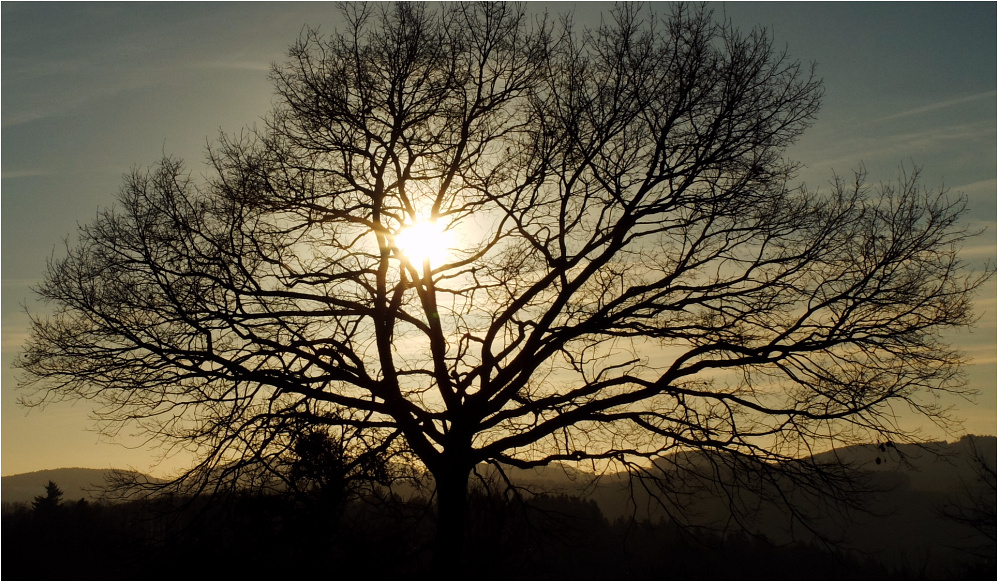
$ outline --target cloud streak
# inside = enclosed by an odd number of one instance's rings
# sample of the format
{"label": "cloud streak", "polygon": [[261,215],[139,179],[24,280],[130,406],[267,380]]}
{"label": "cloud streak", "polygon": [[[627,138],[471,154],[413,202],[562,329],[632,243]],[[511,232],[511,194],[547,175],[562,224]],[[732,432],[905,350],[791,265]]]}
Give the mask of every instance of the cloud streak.
{"label": "cloud streak", "polygon": [[933,111],[984,99],[998,97],[998,91],[993,90],[986,92],[952,99],[908,110],[888,116],[877,119],[874,122],[879,122],[914,116]]}
{"label": "cloud streak", "polygon": [[194,68],[220,70],[231,70],[269,73],[272,65],[268,62],[249,60],[216,60],[214,61],[207,61],[194,65]]}
{"label": "cloud streak", "polygon": [[888,159],[895,163],[929,152],[935,155],[950,148],[959,148],[974,143],[994,143],[995,129],[993,123],[971,122],[932,127],[922,130],[890,133],[878,132],[867,132],[863,136],[836,128],[822,136],[814,136],[805,147],[813,157],[808,162],[808,166],[826,168],[853,167],[864,160],[870,163]]}

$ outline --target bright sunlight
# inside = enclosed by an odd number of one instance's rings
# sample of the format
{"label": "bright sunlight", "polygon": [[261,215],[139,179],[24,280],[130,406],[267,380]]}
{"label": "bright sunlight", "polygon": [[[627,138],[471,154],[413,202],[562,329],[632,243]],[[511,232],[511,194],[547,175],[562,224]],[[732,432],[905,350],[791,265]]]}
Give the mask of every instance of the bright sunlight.
{"label": "bright sunlight", "polygon": [[451,232],[447,231],[443,223],[436,221],[420,221],[403,229],[396,237],[396,244],[403,254],[419,268],[425,260],[429,259],[431,265],[439,266],[447,260],[448,250],[452,243],[453,236]]}

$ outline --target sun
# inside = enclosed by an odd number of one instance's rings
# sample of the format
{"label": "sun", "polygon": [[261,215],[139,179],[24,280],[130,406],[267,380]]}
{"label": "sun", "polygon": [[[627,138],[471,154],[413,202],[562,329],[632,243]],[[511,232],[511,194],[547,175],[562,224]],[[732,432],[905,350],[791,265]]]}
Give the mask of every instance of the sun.
{"label": "sun", "polygon": [[441,221],[432,221],[426,220],[407,226],[396,236],[395,243],[404,256],[410,260],[415,266],[421,268],[425,260],[429,260],[430,264],[434,266],[442,265],[448,259],[448,251],[452,243],[453,235]]}

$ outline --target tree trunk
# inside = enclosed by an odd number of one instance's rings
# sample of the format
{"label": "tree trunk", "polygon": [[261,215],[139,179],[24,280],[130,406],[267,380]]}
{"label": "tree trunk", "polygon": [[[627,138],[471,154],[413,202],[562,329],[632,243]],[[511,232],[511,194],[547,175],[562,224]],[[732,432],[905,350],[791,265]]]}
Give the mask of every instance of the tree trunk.
{"label": "tree trunk", "polygon": [[452,467],[434,475],[437,501],[437,526],[434,544],[432,566],[433,574],[441,579],[463,579],[465,556],[465,542],[468,513],[468,484],[470,468]]}

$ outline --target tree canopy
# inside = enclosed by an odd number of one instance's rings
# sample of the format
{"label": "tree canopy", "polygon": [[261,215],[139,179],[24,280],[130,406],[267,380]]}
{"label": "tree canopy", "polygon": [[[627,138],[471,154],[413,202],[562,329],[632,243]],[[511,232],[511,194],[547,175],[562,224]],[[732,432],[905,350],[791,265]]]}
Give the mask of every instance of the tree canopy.
{"label": "tree canopy", "polygon": [[794,184],[796,166],[784,152],[815,118],[823,89],[813,70],[775,49],[764,31],[739,32],[702,9],[679,5],[663,16],[633,5],[619,5],[595,31],[531,16],[507,3],[428,5],[345,5],[342,26],[328,37],[307,30],[271,74],[279,100],[261,128],[222,138],[210,149],[208,175],[194,178],[175,158],[127,176],[116,207],[102,212],[50,266],[38,292],[54,306],[52,314],[36,317],[20,363],[31,403],[61,398],[92,400],[106,431],[137,427],[153,441],[196,451],[200,462],[180,479],[205,485],[211,480],[270,479],[292,482],[297,439],[316,427],[336,437],[338,463],[417,464],[436,479],[442,544],[458,544],[469,472],[480,462],[527,467],[559,461],[612,462],[641,471],[676,451],[722,452],[742,467],[800,466],[787,474],[804,484],[820,469],[800,462],[816,443],[857,439],[906,440],[896,415],[903,406],[942,422],[935,394],[962,390],[959,354],[940,339],[947,328],[972,324],[971,293],[989,273],[970,273],[960,262],[962,199],[922,187],[914,170],[889,185],[868,186],[861,174],[820,191]]}

